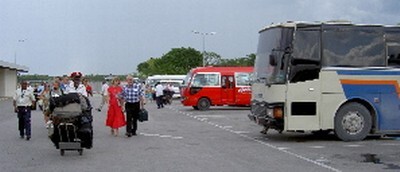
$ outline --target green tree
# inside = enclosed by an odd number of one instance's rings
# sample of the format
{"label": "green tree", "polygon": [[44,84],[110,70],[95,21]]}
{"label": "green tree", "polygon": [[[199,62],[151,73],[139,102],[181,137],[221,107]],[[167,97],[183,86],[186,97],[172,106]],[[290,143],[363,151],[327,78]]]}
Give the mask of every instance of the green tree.
{"label": "green tree", "polygon": [[250,54],[245,57],[236,58],[232,59],[222,59],[220,63],[216,66],[254,66],[254,64],[256,56],[255,54]]}
{"label": "green tree", "polygon": [[220,55],[214,52],[205,52],[205,65],[208,66],[212,66],[219,65],[221,63],[222,59]]}
{"label": "green tree", "polygon": [[202,62],[202,56],[200,52],[190,47],[186,48],[182,47],[183,48],[174,48],[170,50],[170,51],[159,58],[151,58],[148,60],[139,64],[137,68],[139,75],[143,77],[158,74],[185,74],[192,68],[199,66],[201,66]]}

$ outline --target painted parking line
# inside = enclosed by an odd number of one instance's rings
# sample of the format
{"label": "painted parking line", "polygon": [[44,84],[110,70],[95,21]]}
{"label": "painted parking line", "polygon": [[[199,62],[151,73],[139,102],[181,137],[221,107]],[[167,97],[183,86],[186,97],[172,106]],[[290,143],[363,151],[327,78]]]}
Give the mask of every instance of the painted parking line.
{"label": "painted parking line", "polygon": [[226,118],[226,116],[224,115],[197,115],[194,117],[208,118]]}
{"label": "painted parking line", "polygon": [[146,137],[151,137],[166,138],[174,139],[176,140],[183,139],[183,137],[181,136],[179,136],[165,135],[159,134],[143,133],[139,133],[139,135],[148,136]]}
{"label": "painted parking line", "polygon": [[[342,171],[331,166],[324,164],[329,160],[319,160],[321,159],[313,160],[311,159],[296,153],[289,151],[289,147],[279,147],[271,144],[264,141],[253,138],[241,132],[235,131],[228,127],[222,126],[213,122],[201,120],[199,119],[204,119],[191,114],[185,113],[183,114],[191,118],[212,126],[238,135],[244,138],[251,140],[260,144],[287,154],[288,154],[297,158],[308,162],[326,169],[337,172],[341,172]],[[179,112],[181,110],[176,109],[173,107],[168,107],[168,109]],[[209,117],[211,116],[206,116]]]}
{"label": "painted parking line", "polygon": [[350,145],[342,145],[345,147],[353,147],[351,148],[359,147],[363,147],[363,145],[352,144]]}
{"label": "painted parking line", "polygon": [[0,98],[0,101],[4,101],[10,99],[8,98]]}

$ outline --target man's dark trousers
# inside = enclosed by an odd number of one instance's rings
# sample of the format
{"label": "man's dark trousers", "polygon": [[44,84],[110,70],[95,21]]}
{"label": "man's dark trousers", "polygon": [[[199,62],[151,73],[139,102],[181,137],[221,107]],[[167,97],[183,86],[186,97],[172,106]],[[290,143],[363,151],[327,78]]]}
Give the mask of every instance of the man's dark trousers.
{"label": "man's dark trousers", "polygon": [[25,107],[23,106],[19,106],[18,109],[18,117],[19,125],[18,127],[20,132],[20,136],[23,137],[25,134],[27,137],[31,137],[31,110],[29,106]]}
{"label": "man's dark trousers", "polygon": [[126,115],[127,117],[126,122],[127,120],[126,130],[127,134],[131,134],[136,135],[137,125],[137,123],[139,115],[140,107],[140,103],[138,102],[132,103],[126,102],[125,105]]}

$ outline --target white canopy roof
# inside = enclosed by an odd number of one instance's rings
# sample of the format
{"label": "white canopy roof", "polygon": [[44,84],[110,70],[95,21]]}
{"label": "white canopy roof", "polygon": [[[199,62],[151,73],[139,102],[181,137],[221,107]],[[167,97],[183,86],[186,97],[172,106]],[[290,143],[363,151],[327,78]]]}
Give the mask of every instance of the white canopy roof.
{"label": "white canopy roof", "polygon": [[29,68],[25,66],[16,64],[15,63],[11,63],[4,61],[0,60],[0,68],[6,68],[19,71],[20,72],[28,72],[29,70]]}

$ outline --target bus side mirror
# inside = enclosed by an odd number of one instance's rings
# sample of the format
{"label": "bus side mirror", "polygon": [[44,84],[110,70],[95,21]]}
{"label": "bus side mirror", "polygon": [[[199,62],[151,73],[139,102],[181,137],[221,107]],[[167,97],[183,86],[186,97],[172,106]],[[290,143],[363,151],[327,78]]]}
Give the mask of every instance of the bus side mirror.
{"label": "bus side mirror", "polygon": [[276,66],[277,64],[276,60],[276,56],[272,54],[270,54],[269,57],[269,64],[272,66]]}

